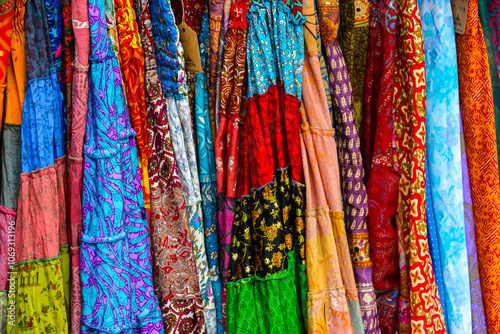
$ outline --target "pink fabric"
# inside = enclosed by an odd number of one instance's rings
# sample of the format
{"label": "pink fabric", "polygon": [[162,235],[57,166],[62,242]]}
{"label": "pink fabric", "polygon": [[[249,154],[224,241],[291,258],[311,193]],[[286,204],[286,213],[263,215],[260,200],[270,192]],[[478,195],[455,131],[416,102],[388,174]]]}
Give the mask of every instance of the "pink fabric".
{"label": "pink fabric", "polygon": [[65,185],[66,179],[65,156],[55,160],[55,165],[28,173],[21,174],[21,183],[18,206],[18,213],[16,231],[16,262],[51,258],[59,255],[60,246],[68,243],[66,224],[66,189]]}

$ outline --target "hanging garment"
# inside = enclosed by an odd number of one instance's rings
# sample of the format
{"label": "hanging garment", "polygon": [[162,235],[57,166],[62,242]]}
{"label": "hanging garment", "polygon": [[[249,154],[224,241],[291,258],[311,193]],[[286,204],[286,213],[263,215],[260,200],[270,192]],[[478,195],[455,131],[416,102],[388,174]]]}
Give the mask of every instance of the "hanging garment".
{"label": "hanging garment", "polygon": [[498,71],[500,77],[500,0],[487,0],[487,6],[490,19],[490,25],[492,30],[493,36],[493,48],[495,51],[497,69],[490,67],[490,71]]}
{"label": "hanging garment", "polygon": [[[339,141],[339,155],[342,179],[342,185],[347,225],[350,235],[350,246],[351,254],[340,253],[338,258],[352,257],[357,285],[357,288],[354,281],[354,277],[349,277],[350,266],[342,268],[342,275],[350,310],[351,322],[356,333],[362,333],[365,325],[369,332],[378,333],[379,329],[372,282],[373,264],[368,253],[370,248],[368,238],[366,219],[368,212],[366,193],[366,189],[363,182],[364,170],[362,166],[362,160],[359,150],[359,137],[355,124],[352,100],[352,88],[344,59],[337,36],[339,24],[338,7],[338,2],[318,1],[318,10],[321,35],[324,46],[330,89],[333,99],[333,107],[334,121]],[[363,320],[359,319],[361,315],[360,306],[362,311]]]}
{"label": "hanging garment", "polygon": [[[159,23],[153,25],[154,38],[159,75],[163,91],[165,95],[167,106],[166,110],[168,118],[175,157],[184,195],[190,228],[190,232],[193,244],[204,312],[205,320],[210,321],[209,327],[213,328],[216,320],[213,315],[214,303],[213,296],[209,295],[210,287],[201,209],[201,196],[192,124],[192,117],[187,97],[186,74],[183,67],[182,47],[179,41],[179,33],[175,25],[173,13],[170,7],[170,3],[166,1],[158,2],[154,1],[152,5],[152,14],[153,22]],[[202,331],[205,331],[205,323],[202,323],[203,327]]]}
{"label": "hanging garment", "polygon": [[465,229],[465,234],[467,243],[467,247],[469,271],[469,280],[471,295],[472,329],[472,333],[487,333],[486,323],[484,311],[480,280],[478,257],[476,246],[475,229],[473,215],[473,209],[470,188],[469,171],[468,173],[467,159],[463,129],[462,120],[460,120],[460,127],[461,131],[460,135],[461,143],[462,165],[462,176],[464,197]]}
{"label": "hanging garment", "polygon": [[7,69],[11,48],[11,43],[13,32],[13,27],[15,12],[15,0],[4,0],[0,2],[0,131],[2,130],[2,126],[4,109],[4,97],[6,85]]}
{"label": "hanging garment", "polygon": [[[90,37],[88,5],[88,0],[73,0],[71,6],[72,22],[75,46],[74,55],[74,61],[72,65],[72,84],[66,84],[72,88],[71,100],[65,102],[71,102],[71,107],[68,112],[68,122],[67,139],[69,143],[69,185],[68,189],[70,205],[69,206],[71,265],[71,330],[73,334],[80,334],[80,320],[82,313],[82,303],[80,269],[80,236],[82,232],[82,197],[83,175],[83,154],[84,138],[86,130],[89,87],[88,69],[89,65]],[[70,59],[63,58],[65,64]]]}
{"label": "hanging garment", "polygon": [[[396,169],[393,154],[392,140],[394,130],[393,111],[394,71],[395,67],[397,4],[395,0],[372,2],[370,20],[370,42],[368,48],[366,85],[363,112],[363,126],[365,142],[364,149],[365,153],[364,160],[366,173],[369,214],[367,219],[370,235],[370,254],[374,263],[374,270],[373,283],[377,297],[377,302],[380,324],[382,332],[395,332],[397,325],[398,299],[399,294],[398,253],[397,233],[392,221],[397,209],[399,176]],[[385,87],[382,89],[375,89],[375,87]]]}
{"label": "hanging garment", "polygon": [[[500,301],[499,290],[500,278],[497,269],[500,265],[500,258],[490,255],[499,253],[500,244],[496,239],[500,234],[499,213],[500,194],[498,160],[496,145],[493,100],[492,96],[490,71],[488,63],[486,46],[478,15],[478,0],[470,0],[469,4],[465,34],[461,35],[457,34],[458,81],[466,152],[469,172],[470,186],[473,208],[473,213],[476,235],[479,266],[481,281],[481,288],[488,331],[500,331],[500,315],[497,311]],[[439,84],[442,88],[443,83],[441,78]]]}
{"label": "hanging garment", "polygon": [[[222,308],[222,280],[219,272],[218,257],[217,183],[213,140],[210,123],[208,82],[209,70],[209,21],[208,11],[204,11],[202,19],[202,29],[199,38],[200,52],[203,72],[196,74],[195,113],[195,122],[197,143],[198,163],[200,174],[200,180],[202,200],[202,206],[204,226],[204,232],[207,254],[210,281],[212,291],[207,291],[213,295],[215,304],[215,309],[210,312],[215,313],[216,325],[214,328],[209,328],[207,320],[207,332],[224,334]],[[208,2],[206,7],[208,10]]]}
{"label": "hanging garment", "polygon": [[[231,233],[233,225],[238,173],[239,168],[240,142],[242,135],[243,128],[242,124],[246,106],[246,93],[248,81],[246,70],[247,46],[247,16],[249,5],[248,0],[234,1],[231,10],[231,17],[226,35],[227,46],[226,46],[221,77],[220,109],[218,115],[219,122],[215,145],[215,156],[218,196],[218,221],[220,265],[223,283],[223,294],[222,299],[224,306],[226,303],[226,287],[230,259]],[[225,325],[225,309],[223,309]]]}
{"label": "hanging garment", "polygon": [[[15,285],[13,281],[7,282],[9,270],[8,266],[8,247],[15,247],[15,245],[6,243],[15,236],[13,229],[16,218],[20,185],[21,163],[21,129],[22,107],[26,82],[25,50],[24,45],[24,1],[20,0],[6,3],[2,24],[2,29],[3,38],[7,39],[11,33],[10,41],[1,41],[1,48],[7,51],[7,64],[5,76],[5,90],[1,86],[0,111],[0,157],[0,232],[1,236],[0,259],[0,333],[6,333],[7,329],[8,301],[8,291],[11,282]],[[12,22],[10,22],[10,15],[12,15]],[[12,30],[8,31],[10,25]],[[8,7],[12,4],[12,8]]]}
{"label": "hanging garment", "polygon": [[[214,298],[210,278],[204,233],[204,217],[202,211],[202,189],[200,183],[196,153],[200,153],[195,146],[196,92],[197,74],[188,72],[181,69],[186,78],[181,87],[183,93],[176,98],[181,101],[182,105],[177,116],[174,111],[168,114],[172,128],[173,146],[178,165],[186,166],[179,161],[187,161],[189,166],[188,172],[181,169],[181,182],[185,184],[189,183],[189,187],[193,187],[194,193],[184,193],[191,198],[185,200],[189,203],[187,208],[196,259],[197,268],[204,311],[206,328],[209,334],[216,331],[217,323]],[[203,8],[203,0],[191,0],[189,1],[176,1],[171,4],[176,15],[176,20],[179,24],[183,21],[199,36],[201,31]]]}
{"label": "hanging garment", "polygon": [[[453,21],[450,2],[446,0],[435,1],[421,0],[418,1],[421,14],[426,56],[426,82],[427,86],[426,105],[426,137],[429,172],[429,182],[432,195],[432,203],[428,202],[428,207],[432,204],[435,218],[442,271],[444,280],[444,295],[440,298],[446,303],[447,333],[471,333],[472,323],[468,268],[467,262],[462,260],[467,258],[465,232],[461,157],[460,150],[460,113],[457,90],[457,78],[455,60],[456,55],[453,34]],[[441,87],[448,87],[444,92]]]}
{"label": "hanging garment", "polygon": [[303,52],[303,34],[302,25],[304,21],[301,11],[302,3],[296,2],[288,5],[280,0],[252,1],[248,17],[248,50],[247,55],[249,82],[247,110],[239,164],[241,168],[238,180],[237,198],[230,253],[227,289],[227,333],[233,333],[245,330],[249,333],[271,332],[276,333],[301,333],[305,331],[307,281],[305,275],[305,234],[303,217],[304,191],[300,152],[299,111],[302,86]]}
{"label": "hanging garment", "polygon": [[393,143],[394,123],[394,107],[393,102],[396,47],[396,31],[397,11],[398,3],[394,0],[372,1],[370,19],[370,40],[367,53],[367,69],[365,95],[363,109],[363,126],[365,143],[364,148],[365,155],[364,160],[367,184],[368,204],[368,227],[370,235],[370,254],[374,264],[374,270],[373,283],[377,297],[377,303],[380,324],[382,332],[394,333],[398,325],[397,319],[399,294],[398,253],[397,231],[392,222],[397,209],[399,189],[399,177],[394,159]]}
{"label": "hanging garment", "polygon": [[302,161],[306,188],[306,223],[306,260],[308,280],[308,332],[354,333],[341,272],[341,265],[351,266],[349,257],[341,259],[342,248],[347,249],[347,244],[340,188],[340,174],[335,140],[322,79],[317,50],[316,19],[314,8],[314,1],[307,1],[302,12],[307,19],[304,31],[305,48],[302,97],[301,142]]}
{"label": "hanging garment", "polygon": [[65,333],[69,332],[69,265],[69,260],[66,224],[66,173],[64,153],[63,124],[63,97],[61,93],[51,45],[58,39],[57,26],[53,26],[55,33],[49,34],[49,11],[44,3],[36,0],[26,2],[25,22],[26,50],[26,72],[28,81],[22,112],[21,136],[22,140],[21,157],[22,172],[21,176],[15,236],[15,265],[10,278],[15,280],[15,295],[9,297],[9,304],[16,303],[16,317],[13,325],[8,322],[7,333],[27,332],[44,333],[48,332]]}
{"label": "hanging garment", "polygon": [[118,63],[105,28],[105,7],[104,0],[90,0],[89,5],[89,14],[91,43],[89,85],[89,103],[84,150],[83,202],[83,230],[81,238],[80,260],[83,307],[81,320],[83,333],[92,333],[100,331],[121,331],[134,328],[150,333],[164,333],[157,297],[153,293],[153,284],[148,226],[141,188],[137,152],[135,145],[134,132],[130,125],[123,93]]}
{"label": "hanging garment", "polygon": [[[399,333],[445,333],[445,321],[431,260],[427,234],[426,208],[432,205],[432,200],[426,200],[425,186],[426,182],[426,166],[425,162],[426,138],[425,98],[426,94],[425,59],[423,34],[419,11],[416,0],[398,0],[397,6],[398,14],[396,25],[396,58],[394,82],[394,118],[397,158],[400,176],[398,213],[396,219],[404,255],[402,259],[403,265],[400,271],[399,322]],[[413,45],[411,49],[405,46],[409,44]]]}
{"label": "hanging garment", "polygon": [[350,0],[346,1],[340,1],[340,15],[339,40],[345,60],[351,82],[356,124],[359,134],[363,134],[362,123],[362,108],[366,75],[366,69],[367,51],[370,34],[369,26],[370,4],[370,0]]}
{"label": "hanging garment", "polygon": [[149,156],[149,175],[151,184],[151,233],[154,246],[152,250],[155,293],[159,300],[166,333],[189,333],[200,330],[204,325],[204,318],[193,250],[193,243],[189,230],[189,224],[181,185],[177,172],[177,167],[174,155],[166,110],[167,106],[158,74],[153,43],[153,33],[151,23],[150,2],[146,0],[141,0],[137,5],[138,24],[145,57],[145,73],[146,107],[148,120]]}
{"label": "hanging garment", "polygon": [[162,12],[157,11],[158,6],[156,3],[152,6],[153,20],[163,19],[164,25],[162,30],[162,25],[154,26],[156,54],[160,78],[163,90],[167,100],[167,112],[175,158],[184,194],[196,262],[197,272],[199,280],[205,318],[205,321],[210,328],[216,327],[215,308],[213,295],[209,294],[211,287],[207,262],[205,240],[203,230],[203,218],[201,210],[201,195],[193,128],[191,108],[188,101],[186,73],[183,65],[184,61],[182,57],[183,51],[182,46],[179,41],[179,33],[175,25],[173,13],[169,2],[163,2],[160,7]]}
{"label": "hanging garment", "polygon": [[147,123],[144,84],[144,55],[138,30],[135,13],[133,9],[133,5],[131,0],[115,0],[115,7],[117,22],[117,26],[120,60],[120,69],[123,80],[122,82],[131,124],[136,134],[137,150],[139,158],[139,165],[141,172],[141,181],[145,205],[149,218],[150,200],[150,193],[148,171],[148,150]]}

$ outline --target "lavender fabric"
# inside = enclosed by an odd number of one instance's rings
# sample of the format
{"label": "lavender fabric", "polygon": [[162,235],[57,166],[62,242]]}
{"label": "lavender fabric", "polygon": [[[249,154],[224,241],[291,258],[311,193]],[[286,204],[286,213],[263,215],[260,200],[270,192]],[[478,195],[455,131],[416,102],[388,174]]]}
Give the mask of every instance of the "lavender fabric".
{"label": "lavender fabric", "polygon": [[131,127],[126,106],[118,63],[106,30],[105,5],[104,0],[89,0],[89,16],[91,39],[91,45],[89,79],[89,98],[84,155],[83,191],[82,200],[83,230],[81,238],[80,260],[82,295],[81,333],[145,333],[149,334],[164,333],[163,324],[157,298],[154,294],[147,218],[141,186],[136,145],[134,138],[136,134]]}
{"label": "lavender fabric", "polygon": [[462,122],[460,119],[462,164],[463,192],[465,220],[465,232],[469,270],[469,279],[471,300],[472,322],[472,334],[486,334],[487,332],[482,297],[478,264],[473,215],[472,201],[471,197],[469,176],[466,156]]}

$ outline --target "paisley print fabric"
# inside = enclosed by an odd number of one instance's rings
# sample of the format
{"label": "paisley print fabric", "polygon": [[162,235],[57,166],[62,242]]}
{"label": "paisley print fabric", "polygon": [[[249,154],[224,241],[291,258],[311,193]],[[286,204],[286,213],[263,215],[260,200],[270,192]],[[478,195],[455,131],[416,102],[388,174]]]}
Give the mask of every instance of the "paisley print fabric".
{"label": "paisley print fabric", "polygon": [[[454,27],[450,1],[438,1],[418,0],[421,15],[426,57],[426,83],[427,87],[426,106],[426,137],[430,187],[436,225],[442,271],[444,279],[444,295],[440,298],[446,303],[447,333],[470,333],[472,327],[470,294],[467,262],[460,260],[467,257],[463,201],[463,186],[461,180],[462,170],[460,148],[460,112],[457,91],[457,74],[454,60],[456,55],[453,33]],[[445,92],[442,87],[449,87]]]}
{"label": "paisley print fabric", "polygon": [[469,6],[466,29],[464,35],[456,35],[457,45],[458,79],[460,99],[460,107],[462,115],[465,144],[469,173],[473,212],[476,235],[481,284],[486,322],[489,331],[500,331],[499,315],[497,311],[499,298],[497,287],[499,283],[498,273],[499,259],[495,256],[491,256],[500,246],[498,239],[498,218],[500,190],[498,179],[498,159],[496,148],[493,99],[492,95],[490,71],[488,63],[486,46],[478,15],[478,1],[469,1]]}
{"label": "paisley print fabric", "polygon": [[9,272],[11,271],[9,267],[9,255],[12,251],[11,247],[15,245],[13,238],[15,237],[15,232],[16,210],[10,209],[0,206],[0,283],[0,333],[6,333],[7,329],[7,321],[13,319],[7,315],[15,315],[15,309],[11,305],[9,310],[8,308],[8,295],[10,287]]}
{"label": "paisley print fabric", "polygon": [[[396,68],[394,84],[394,116],[397,158],[397,163],[401,177],[399,184],[399,206],[397,220],[408,270],[400,270],[401,283],[400,290],[399,333],[411,333],[421,331],[425,333],[443,333],[445,329],[440,297],[434,275],[427,237],[426,214],[426,206],[432,206],[432,201],[426,201],[425,185],[426,179],[425,151],[426,147],[425,126],[425,103],[426,89],[424,39],[416,0],[398,0],[398,17],[396,25]],[[413,48],[405,48],[406,43],[410,43]],[[423,208],[415,212],[414,207]]]}
{"label": "paisley print fabric", "polygon": [[[105,29],[105,19],[104,0],[89,1],[89,14],[91,41],[89,84],[89,108],[84,149],[83,202],[83,230],[81,240],[80,259],[82,294],[82,320],[81,332],[86,333],[137,328],[149,333],[164,333],[157,297],[154,294],[147,218],[141,188],[137,155],[134,138],[135,134],[129,123],[118,64]],[[111,75],[113,85],[109,85],[107,79]],[[102,299],[110,302],[101,303]],[[121,312],[112,311],[120,308]],[[108,166],[113,168],[112,174]]]}
{"label": "paisley print fabric", "polygon": [[487,333],[486,323],[481,289],[478,258],[476,245],[475,230],[473,215],[472,201],[470,189],[470,184],[465,144],[462,121],[461,122],[461,143],[462,165],[462,177],[464,193],[465,227],[465,232],[467,243],[467,249],[469,269],[469,281],[471,294],[472,318],[472,333]]}
{"label": "paisley print fabric", "polygon": [[341,169],[342,187],[346,218],[346,224],[349,235],[350,256],[353,264],[356,286],[344,278],[344,283],[348,289],[347,295],[350,306],[359,304],[363,321],[358,321],[360,314],[355,310],[351,312],[351,319],[355,332],[362,332],[365,327],[368,333],[379,333],[379,327],[372,282],[373,270],[373,264],[370,258],[370,248],[366,221],[368,210],[366,190],[363,180],[364,172],[360,150],[359,137],[354,118],[354,111],[352,103],[352,88],[346,66],[337,36],[339,24],[338,2],[325,2],[319,1],[318,8],[321,37],[326,51],[325,58],[327,67],[330,90],[333,100],[333,116],[339,144],[338,148],[339,164]]}
{"label": "paisley print fabric", "polygon": [[[205,327],[205,322],[191,234],[181,183],[178,174],[166,108],[171,105],[167,102],[170,98],[165,98],[163,89],[158,75],[155,51],[159,51],[160,57],[173,56],[176,49],[170,48],[168,52],[154,44],[152,27],[147,23],[153,21],[158,25],[163,24],[162,32],[167,32],[166,25],[174,23],[160,13],[166,14],[171,13],[166,11],[160,12],[160,6],[168,6],[168,3],[159,2],[140,1],[139,26],[145,53],[146,75],[146,102],[148,118],[148,130],[150,141],[150,152],[149,171],[152,193],[152,208],[153,246],[155,291],[160,301],[165,331],[169,333],[189,333],[193,331],[203,331]],[[173,44],[164,44],[163,47],[171,47]],[[151,15],[149,8],[151,3]]]}

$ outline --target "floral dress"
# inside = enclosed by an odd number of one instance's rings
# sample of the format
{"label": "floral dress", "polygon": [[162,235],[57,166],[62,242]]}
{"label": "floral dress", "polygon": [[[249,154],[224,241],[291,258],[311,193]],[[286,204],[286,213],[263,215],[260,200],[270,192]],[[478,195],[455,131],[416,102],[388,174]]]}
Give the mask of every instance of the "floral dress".
{"label": "floral dress", "polygon": [[301,2],[285,3],[281,0],[252,1],[248,17],[248,95],[243,138],[238,165],[242,167],[237,183],[235,216],[232,231],[227,288],[226,332],[231,333],[239,332],[258,333],[264,332],[281,333],[302,333],[306,331],[306,310],[307,282],[305,267],[304,189],[300,147],[300,100],[302,92],[303,50],[304,43],[302,26],[304,22]]}

